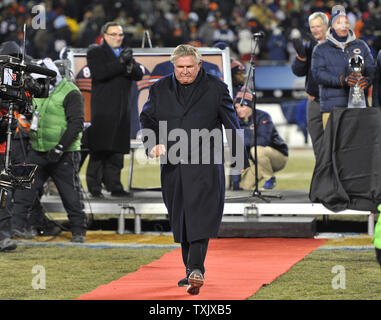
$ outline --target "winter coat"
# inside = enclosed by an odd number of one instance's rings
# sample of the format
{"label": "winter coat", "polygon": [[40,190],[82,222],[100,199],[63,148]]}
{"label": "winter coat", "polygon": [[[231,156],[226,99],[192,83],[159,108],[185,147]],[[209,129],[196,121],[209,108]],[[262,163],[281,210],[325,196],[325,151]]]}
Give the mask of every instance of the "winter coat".
{"label": "winter coat", "polygon": [[377,60],[377,68],[376,73],[375,80],[373,84],[372,99],[372,105],[376,107],[381,107],[381,49],[378,53]]}
{"label": "winter coat", "polygon": [[[178,92],[178,83],[173,74],[163,78],[156,82],[150,89],[149,97],[143,108],[140,117],[142,128],[152,130],[156,133],[157,143],[163,143],[163,133],[166,138],[175,129],[181,129],[185,131],[189,141],[188,146],[188,157],[182,158],[177,164],[169,159],[161,160],[161,180],[163,200],[167,208],[170,222],[175,242],[182,242],[185,238],[188,242],[217,236],[223,213],[225,194],[225,183],[224,164],[215,162],[213,158],[214,150],[218,150],[216,154],[223,154],[223,141],[211,141],[209,146],[201,140],[197,140],[201,158],[210,149],[211,160],[209,164],[192,164],[191,156],[196,150],[190,146],[192,134],[192,129],[205,129],[222,134],[222,125],[227,129],[232,129],[233,133],[240,128],[237,116],[227,87],[225,83],[201,69],[200,79],[187,104],[183,104]],[[159,137],[159,121],[165,121],[166,129]],[[176,144],[168,138],[167,155]],[[244,161],[244,168],[248,167],[249,163],[245,152]],[[244,150],[242,135],[238,141],[241,145],[241,150]]]}
{"label": "winter coat", "polygon": [[[277,150],[286,156],[288,156],[288,146],[279,134],[273,122],[271,116],[267,112],[257,109],[256,117],[257,137],[257,146],[261,146],[265,147],[268,146],[273,148]],[[249,119],[248,123],[246,123],[240,118],[240,125],[244,132],[245,145],[248,152],[254,145],[254,118],[252,115]]]}
{"label": "winter coat", "polygon": [[312,76],[311,67],[312,52],[314,48],[319,42],[313,41],[309,42],[305,45],[306,56],[304,61],[297,57],[294,60],[292,64],[292,70],[295,75],[301,77],[306,76],[305,87],[306,92],[310,95],[315,97],[315,101],[319,101],[319,91],[318,84],[314,80]]}
{"label": "winter coat", "polygon": [[375,65],[368,45],[363,41],[355,38],[353,31],[349,30],[349,34],[346,42],[339,42],[333,37],[331,29],[329,29],[326,40],[316,46],[313,51],[311,69],[314,80],[319,84],[321,112],[330,112],[333,107],[347,107],[349,94],[349,88],[345,83],[346,76],[350,74],[349,62],[350,58],[356,54],[361,55],[364,59],[364,63],[362,75],[368,78],[369,84],[371,84],[373,80],[375,72]]}
{"label": "winter coat", "polygon": [[91,108],[91,125],[88,130],[88,138],[89,148],[93,151],[108,151],[128,154],[130,150],[130,116],[131,92],[132,80],[141,80],[143,75],[142,71],[138,64],[134,61],[134,65],[131,74],[127,73],[125,65],[120,63],[118,58],[106,42],[101,45],[93,47],[88,50],[87,56],[87,60],[92,79]]}

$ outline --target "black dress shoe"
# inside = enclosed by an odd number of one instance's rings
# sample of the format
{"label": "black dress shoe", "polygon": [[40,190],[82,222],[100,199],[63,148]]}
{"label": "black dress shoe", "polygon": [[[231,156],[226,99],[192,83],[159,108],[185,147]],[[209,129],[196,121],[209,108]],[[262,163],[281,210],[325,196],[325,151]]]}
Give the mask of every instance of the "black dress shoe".
{"label": "black dress shoe", "polygon": [[187,286],[189,285],[188,280],[188,278],[186,277],[184,278],[180,280],[179,279],[178,286],[178,287],[182,287]]}
{"label": "black dress shoe", "polygon": [[111,192],[111,196],[116,197],[125,197],[130,195],[130,193],[123,190],[116,190],[118,191],[113,191]]}
{"label": "black dress shoe", "polygon": [[195,295],[199,294],[200,288],[204,283],[204,278],[202,272],[198,269],[194,269],[189,276],[188,281],[189,284],[187,288],[187,293],[192,294],[190,295]]}

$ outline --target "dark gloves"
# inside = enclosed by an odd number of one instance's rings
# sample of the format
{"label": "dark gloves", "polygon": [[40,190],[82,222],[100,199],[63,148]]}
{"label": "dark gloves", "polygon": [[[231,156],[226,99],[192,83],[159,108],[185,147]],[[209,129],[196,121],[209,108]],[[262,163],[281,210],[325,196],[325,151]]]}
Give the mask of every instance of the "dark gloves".
{"label": "dark gloves", "polygon": [[124,48],[121,52],[119,57],[119,61],[122,63],[127,65],[131,63],[133,59],[133,52],[131,48]]}
{"label": "dark gloves", "polygon": [[119,58],[120,62],[126,65],[126,69],[127,73],[131,73],[133,68],[133,52],[131,48],[124,48],[121,52]]}
{"label": "dark gloves", "polygon": [[300,58],[305,58],[306,56],[306,51],[304,46],[303,43],[302,39],[298,38],[296,38],[292,40],[293,45],[295,49],[295,50]]}
{"label": "dark gloves", "polygon": [[61,144],[57,144],[55,147],[48,151],[47,156],[48,161],[51,162],[55,163],[59,161],[61,158],[63,154],[63,147]]}

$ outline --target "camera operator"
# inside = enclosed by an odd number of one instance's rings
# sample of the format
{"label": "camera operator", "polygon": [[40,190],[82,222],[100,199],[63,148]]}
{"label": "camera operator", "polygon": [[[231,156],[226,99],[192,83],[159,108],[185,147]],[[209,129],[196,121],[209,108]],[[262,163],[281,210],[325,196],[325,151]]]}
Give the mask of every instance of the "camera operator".
{"label": "camera operator", "polygon": [[[29,132],[31,116],[25,109],[25,105],[19,102],[14,111],[14,127],[12,131],[12,136],[10,152],[10,161],[12,165],[22,164],[26,162],[26,158],[29,148],[30,150]],[[32,217],[31,225],[32,229],[29,230],[17,231],[15,235],[22,238],[34,238],[37,233],[45,235],[55,235],[62,230],[53,222],[48,219],[40,202],[39,198],[37,198],[28,214]],[[6,55],[22,59],[22,49],[15,41],[5,41],[0,46],[0,55]],[[12,203],[13,191],[9,189],[8,194],[9,204],[7,208],[8,210],[12,210]],[[31,64],[33,58],[25,54],[25,63]],[[7,111],[9,102],[4,102],[2,108],[3,106]],[[41,190],[41,195],[43,190]]]}
{"label": "camera operator", "polygon": [[104,40],[102,45],[92,47],[88,50],[87,57],[88,66],[90,70],[92,79],[91,112],[91,125],[88,129],[88,143],[90,154],[86,176],[88,189],[92,196],[99,198],[103,197],[102,190],[102,178],[107,190],[111,192],[111,196],[124,196],[128,195],[120,181],[120,176],[124,163],[124,154],[128,154],[130,150],[131,92],[132,81],[142,80],[143,72],[133,58],[132,49],[122,47],[124,36],[122,26],[114,22],[107,22],[102,29]]}
{"label": "camera operator", "polygon": [[[4,207],[0,208],[0,251],[14,250],[17,246],[17,242],[11,239],[12,234],[11,227],[11,217],[10,213],[12,208],[12,201],[13,191],[7,189],[7,199]],[[14,111],[16,118],[11,125],[11,129],[13,133],[12,138],[12,148],[10,152],[11,162],[13,164],[25,161],[25,157],[22,161],[18,161],[23,154],[20,148],[24,141],[25,148],[27,148],[28,140],[27,134],[17,127],[18,118],[22,118],[18,111]],[[0,171],[4,169],[5,163],[6,139],[6,135],[8,127],[8,102],[0,99]],[[5,41],[0,46],[0,55],[7,55],[22,59],[22,50],[16,42],[12,41]],[[29,62],[32,59],[28,56],[25,56],[25,60]],[[14,133],[18,130],[18,134]]]}
{"label": "camera operator", "polygon": [[292,70],[295,75],[301,77],[306,75],[305,88],[308,100],[307,105],[307,121],[308,131],[310,135],[315,157],[316,159],[323,134],[323,128],[320,110],[320,101],[318,84],[313,80],[311,69],[311,62],[312,52],[315,46],[325,40],[329,22],[326,14],[322,12],[313,12],[308,19],[309,25],[312,36],[311,41],[304,44],[301,38],[293,39],[293,44],[297,55],[292,64]]}
{"label": "camera operator", "polygon": [[57,76],[51,82],[48,98],[35,98],[34,102],[37,106],[34,113],[30,128],[30,135],[31,149],[27,157],[27,162],[37,164],[38,168],[35,175],[35,180],[30,189],[16,191],[14,195],[14,204],[12,212],[12,229],[22,231],[30,227],[27,213],[35,200],[39,196],[39,192],[49,176],[53,179],[61,197],[64,207],[68,214],[72,236],[71,242],[85,242],[87,219],[83,209],[83,204],[81,198],[79,177],[80,147],[81,133],[83,129],[84,115],[84,100],[78,88],[72,83],[61,76],[55,64],[49,58],[41,61],[42,66],[56,72]]}

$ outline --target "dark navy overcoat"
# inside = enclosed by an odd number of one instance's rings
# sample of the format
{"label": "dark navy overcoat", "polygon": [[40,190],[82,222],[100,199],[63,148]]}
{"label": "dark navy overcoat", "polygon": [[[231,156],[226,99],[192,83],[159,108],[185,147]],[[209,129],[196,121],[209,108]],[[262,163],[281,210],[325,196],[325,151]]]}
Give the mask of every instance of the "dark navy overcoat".
{"label": "dark navy overcoat", "polygon": [[91,47],[87,53],[87,58],[88,66],[91,72],[92,81],[91,104],[91,125],[88,130],[88,140],[89,146],[92,151],[109,151],[127,154],[130,150],[131,94],[131,88],[133,80],[137,81],[141,79],[144,74],[138,64],[134,61],[133,69],[131,73],[127,73],[126,66],[120,63],[118,58],[105,41],[102,45]]}
{"label": "dark navy overcoat", "polygon": [[[217,236],[223,213],[225,194],[225,179],[223,159],[223,141],[217,137],[222,131],[222,125],[233,133],[233,153],[244,150],[242,136],[235,137],[234,133],[241,133],[235,130],[240,129],[238,118],[232,103],[226,84],[215,77],[207,73],[201,68],[200,81],[195,88],[187,104],[182,104],[177,88],[178,84],[173,73],[159,80],[151,87],[148,99],[144,106],[140,116],[140,120],[143,128],[153,130],[156,134],[156,142],[147,148],[151,147],[156,143],[164,143],[167,147],[167,156],[161,159],[161,179],[163,199],[168,210],[169,218],[175,242],[193,241]],[[198,139],[196,143],[192,144],[192,132],[200,132],[204,129],[203,133],[212,132],[215,139]],[[181,143],[182,133],[186,133],[188,139],[188,145]],[[249,166],[246,154],[240,156],[244,157],[244,168]],[[179,131],[181,138],[174,138]],[[162,127],[159,136],[159,123]]]}

